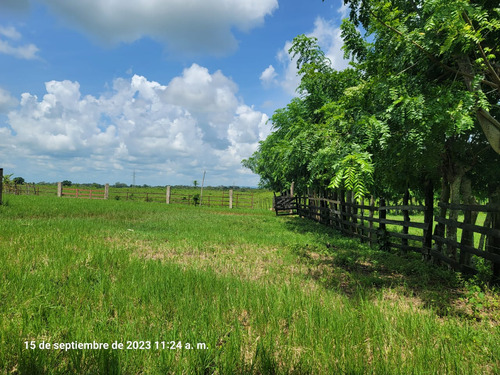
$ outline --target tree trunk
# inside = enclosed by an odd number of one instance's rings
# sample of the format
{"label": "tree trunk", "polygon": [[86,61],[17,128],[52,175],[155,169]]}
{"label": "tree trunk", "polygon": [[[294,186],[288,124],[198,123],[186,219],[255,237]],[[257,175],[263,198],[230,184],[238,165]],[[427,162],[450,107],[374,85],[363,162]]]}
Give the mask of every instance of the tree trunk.
{"label": "tree trunk", "polygon": [[496,119],[491,116],[489,112],[488,112],[483,109],[479,109],[476,113],[477,118],[486,137],[489,143],[496,153],[500,154],[500,123]]}
{"label": "tree trunk", "polygon": [[[481,127],[490,145],[496,153],[500,154],[500,122],[495,119],[489,112],[479,107],[476,112],[476,116]],[[478,85],[472,86],[473,77],[475,74],[470,58],[466,55],[462,55],[457,58],[457,62],[461,71],[466,73],[463,76],[467,89],[472,92],[476,92],[481,89]]]}

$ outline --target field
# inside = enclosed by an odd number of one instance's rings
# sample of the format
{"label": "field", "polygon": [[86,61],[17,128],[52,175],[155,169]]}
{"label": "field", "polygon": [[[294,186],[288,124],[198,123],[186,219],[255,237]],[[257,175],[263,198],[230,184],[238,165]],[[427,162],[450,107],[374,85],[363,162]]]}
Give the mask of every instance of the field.
{"label": "field", "polygon": [[445,270],[429,266],[412,253],[404,257],[368,248],[356,240],[343,238],[330,228],[298,217],[277,217],[268,210],[153,204],[144,201],[65,199],[41,196],[8,196],[0,209],[0,374],[64,374],[68,373],[153,374],[175,373],[180,374],[336,374],[495,374],[500,372],[500,293]]}
{"label": "field", "polygon": [[[171,193],[170,202],[190,205],[219,206],[224,207],[229,207],[229,187],[205,187],[201,195],[201,187],[171,186]],[[166,187],[137,186],[131,187],[123,187],[109,186],[109,199],[132,201],[140,201],[166,203]],[[237,187],[233,189],[233,203],[234,207],[245,208],[255,208],[268,209],[272,207],[273,193],[266,189],[244,188]],[[82,185],[78,184],[74,184],[70,186],[63,186],[63,196],[68,197],[90,198],[97,199],[103,199],[105,192],[103,185],[91,184]],[[43,196],[57,196],[57,184],[38,184],[34,185],[28,184],[24,185],[10,186],[10,193],[13,194],[16,190],[18,194],[32,194],[36,191],[37,194]]]}

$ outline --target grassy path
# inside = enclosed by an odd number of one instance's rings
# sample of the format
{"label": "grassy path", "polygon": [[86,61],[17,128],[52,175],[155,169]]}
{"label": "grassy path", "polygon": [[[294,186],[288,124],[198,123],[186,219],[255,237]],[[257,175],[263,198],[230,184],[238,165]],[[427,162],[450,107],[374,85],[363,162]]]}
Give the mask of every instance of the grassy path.
{"label": "grassy path", "polygon": [[[268,211],[219,209],[116,201],[92,201],[23,196],[10,196],[6,206],[0,206],[0,374],[19,374],[109,373],[118,374],[209,373],[226,374],[309,373],[440,374],[494,374],[500,372],[500,316],[499,295],[463,281],[445,271],[428,267],[418,259],[401,257],[366,248],[356,241],[343,238],[323,226],[297,218],[278,218]],[[77,349],[79,345],[90,345],[84,349]]]}

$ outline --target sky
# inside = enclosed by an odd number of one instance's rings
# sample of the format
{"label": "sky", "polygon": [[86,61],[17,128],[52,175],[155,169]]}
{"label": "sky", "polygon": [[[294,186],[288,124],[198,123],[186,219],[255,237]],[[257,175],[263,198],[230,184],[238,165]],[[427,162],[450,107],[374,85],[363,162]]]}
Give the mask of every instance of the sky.
{"label": "sky", "polygon": [[23,177],[27,182],[55,182],[65,180],[80,183],[134,183],[141,185],[192,185],[194,180],[200,182],[206,170],[205,186],[257,186],[259,177],[241,165],[241,160],[250,157],[273,128],[269,119],[276,110],[287,105],[295,95],[299,79],[295,64],[287,52],[294,37],[301,34],[314,36],[336,69],[343,70],[349,64],[343,58],[339,26],[347,11],[339,0],[85,0],[0,0],[0,166],[6,174]]}

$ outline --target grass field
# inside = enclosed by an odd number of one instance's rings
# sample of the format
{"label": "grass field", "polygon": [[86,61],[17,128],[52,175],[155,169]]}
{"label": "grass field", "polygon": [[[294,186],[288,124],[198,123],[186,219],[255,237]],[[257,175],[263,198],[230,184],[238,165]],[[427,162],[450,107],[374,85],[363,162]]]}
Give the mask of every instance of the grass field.
{"label": "grass field", "polygon": [[412,254],[403,257],[368,248],[357,241],[341,237],[329,228],[298,217],[276,217],[268,210],[238,210],[111,200],[84,200],[31,196],[5,196],[5,205],[0,207],[0,374],[64,374],[68,373],[153,374],[289,374],[495,374],[500,373],[500,294],[445,270],[430,267]]}
{"label": "grass field", "polygon": [[[171,203],[179,203],[191,205],[197,205],[201,203],[206,206],[229,206],[229,187],[205,187],[202,194],[201,187],[171,186]],[[166,203],[166,187],[119,187],[109,186],[109,199],[119,200],[157,202]],[[272,202],[273,196],[272,192],[266,189],[246,188],[237,187],[233,189],[233,206],[245,208],[255,208],[268,209],[272,207]],[[78,190],[79,197],[88,197],[92,194],[93,199],[100,199],[104,198],[104,186],[98,186],[74,184],[70,186],[63,186],[63,195],[66,197],[76,197],[76,190]],[[57,196],[57,184],[47,185],[38,184],[36,185],[26,185],[17,185],[18,194],[32,194],[35,187],[39,195],[44,196]],[[15,188],[11,186],[11,195]]]}

